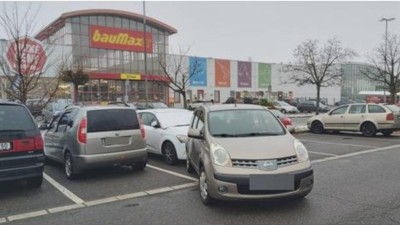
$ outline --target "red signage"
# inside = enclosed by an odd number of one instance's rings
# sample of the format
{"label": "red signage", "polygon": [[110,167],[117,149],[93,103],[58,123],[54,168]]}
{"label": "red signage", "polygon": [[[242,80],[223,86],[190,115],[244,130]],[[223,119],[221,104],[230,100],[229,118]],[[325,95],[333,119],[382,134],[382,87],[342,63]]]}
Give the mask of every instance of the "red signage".
{"label": "red signage", "polygon": [[[143,32],[139,31],[135,31],[123,29],[106,27],[102,26],[90,26],[90,48],[98,48],[120,50],[140,52],[144,52],[145,48],[145,43]],[[151,33],[146,33],[146,52],[150,53],[153,51],[152,46],[153,46],[152,35]]]}
{"label": "red signage", "polygon": [[[41,43],[37,40],[29,37],[27,37],[11,42],[8,46],[6,52],[6,57],[11,69],[12,70],[17,73],[24,76],[31,76],[43,72],[43,69],[47,60],[47,56],[45,51]],[[20,62],[18,62],[18,57],[22,58]]]}

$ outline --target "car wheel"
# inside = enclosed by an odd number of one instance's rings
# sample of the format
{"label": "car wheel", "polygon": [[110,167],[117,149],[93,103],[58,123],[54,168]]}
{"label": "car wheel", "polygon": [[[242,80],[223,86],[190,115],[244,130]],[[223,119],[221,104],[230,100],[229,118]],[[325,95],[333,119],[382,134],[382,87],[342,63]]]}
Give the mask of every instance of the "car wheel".
{"label": "car wheel", "polygon": [[178,160],[177,157],[176,151],[174,145],[170,142],[165,142],[162,147],[162,151],[164,159],[165,162],[170,165],[176,164]]}
{"label": "car wheel", "polygon": [[371,137],[375,135],[376,133],[376,129],[375,125],[369,122],[362,124],[361,130],[362,134],[367,137]]}
{"label": "car wheel", "polygon": [[317,121],[314,121],[311,126],[311,131],[316,134],[322,134],[324,132],[324,128],[321,122]]}
{"label": "car wheel", "polygon": [[212,203],[213,199],[209,196],[208,187],[208,182],[207,175],[206,175],[204,167],[201,167],[200,171],[199,184],[199,188],[201,200],[203,204],[208,205]]}
{"label": "car wheel", "polygon": [[137,162],[132,164],[133,171],[134,170],[140,171],[144,170],[147,164],[147,160],[145,161]]}
{"label": "car wheel", "polygon": [[43,177],[41,176],[37,177],[29,178],[28,177],[27,182],[28,187],[34,188],[38,188],[41,187],[43,181]]}
{"label": "car wheel", "polygon": [[281,111],[284,115],[285,114],[288,112],[284,109],[281,109]]}
{"label": "car wheel", "polygon": [[186,169],[188,173],[193,174],[195,172],[194,168],[191,163],[189,159],[187,157],[186,162]]}
{"label": "car wheel", "polygon": [[382,134],[387,137],[388,136],[389,136],[394,132],[392,131],[382,131]]}
{"label": "car wheel", "polygon": [[77,172],[76,174],[76,169],[75,169],[73,160],[70,152],[66,152],[65,155],[65,160],[64,165],[65,169],[65,173],[68,179],[72,180],[72,179],[76,178]]}

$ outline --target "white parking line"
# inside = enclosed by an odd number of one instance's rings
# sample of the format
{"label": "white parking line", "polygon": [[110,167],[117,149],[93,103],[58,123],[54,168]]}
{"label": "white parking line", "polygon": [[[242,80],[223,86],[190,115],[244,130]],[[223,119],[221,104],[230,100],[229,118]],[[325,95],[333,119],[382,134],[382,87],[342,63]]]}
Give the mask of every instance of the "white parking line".
{"label": "white parking line", "polygon": [[146,192],[138,192],[134,193],[123,195],[116,196],[116,198],[120,199],[118,200],[123,200],[133,198],[140,197],[148,195]]}
{"label": "white parking line", "polygon": [[318,152],[308,151],[308,153],[317,154],[321,155],[334,156],[338,156],[338,155],[327,153]]}
{"label": "white parking line", "polygon": [[74,205],[70,205],[58,207],[48,209],[49,213],[54,213],[66,211],[79,208],[85,207],[85,205],[79,204],[72,204]]}
{"label": "white parking line", "polygon": [[194,181],[198,181],[198,179],[178,173],[167,170],[154,166],[147,164],[147,167],[163,172],[174,175],[175,176],[183,178]]}
{"label": "white parking line", "polygon": [[389,150],[398,149],[400,148],[400,145],[395,145],[391,146],[383,147],[381,148],[371,149],[363,151],[356,152],[343,155],[339,155],[334,157],[330,157],[322,159],[314,160],[311,161],[313,164],[322,162],[334,160],[339,159],[346,158],[354,156],[362,155],[364,154],[376,152]]}
{"label": "white parking line", "polygon": [[165,188],[160,188],[147,191],[145,192],[148,193],[150,195],[162,193],[167,192],[175,190],[170,187],[163,187]]}
{"label": "white parking line", "polygon": [[115,197],[110,197],[106,198],[90,201],[83,203],[88,206],[92,206],[102,204],[112,202],[120,200],[119,199]]}
{"label": "white parking line", "polygon": [[74,194],[66,188],[60,184],[52,178],[45,173],[43,173],[44,178],[51,184],[68,198],[77,204],[81,204],[85,202],[84,201],[76,195]]}
{"label": "white parking line", "polygon": [[359,145],[349,144],[333,142],[316,141],[310,140],[304,140],[300,139],[301,142],[319,143],[323,144],[338,145],[354,147],[358,147],[375,148],[380,148],[377,146],[373,146]]}
{"label": "white parking line", "polygon": [[7,222],[5,218],[0,218],[0,223],[3,223]]}
{"label": "white parking line", "polygon": [[9,221],[12,221],[25,219],[33,217],[36,217],[48,214],[49,213],[45,210],[39,210],[41,211],[29,212],[31,213],[26,213],[10,216],[8,218]]}

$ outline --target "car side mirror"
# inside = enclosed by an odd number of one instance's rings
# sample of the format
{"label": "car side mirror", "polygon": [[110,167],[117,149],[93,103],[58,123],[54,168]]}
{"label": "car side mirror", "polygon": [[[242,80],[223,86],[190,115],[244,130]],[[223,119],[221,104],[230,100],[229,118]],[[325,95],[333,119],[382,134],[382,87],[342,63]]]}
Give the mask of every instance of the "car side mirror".
{"label": "car side mirror", "polygon": [[153,121],[153,123],[152,121],[150,125],[155,128],[160,128],[160,124],[156,121]]}
{"label": "car side mirror", "polygon": [[188,136],[188,137],[193,138],[199,139],[203,139],[204,137],[201,131],[196,129],[190,128],[189,127]]}
{"label": "car side mirror", "polygon": [[49,129],[49,128],[48,124],[44,123],[40,125],[39,128],[41,130],[45,130]]}

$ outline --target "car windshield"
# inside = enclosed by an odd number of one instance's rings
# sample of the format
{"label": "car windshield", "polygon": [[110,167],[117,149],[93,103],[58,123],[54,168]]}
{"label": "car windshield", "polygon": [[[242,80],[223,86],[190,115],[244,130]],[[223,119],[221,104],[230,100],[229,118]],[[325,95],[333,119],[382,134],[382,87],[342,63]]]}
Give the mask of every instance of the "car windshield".
{"label": "car windshield", "polygon": [[162,127],[166,128],[167,127],[187,126],[189,126],[193,113],[190,111],[165,111],[167,112],[163,112],[157,113],[157,117]]}
{"label": "car windshield", "polygon": [[285,134],[285,131],[274,115],[265,110],[259,109],[243,109],[239,110],[232,110],[214,111],[209,113],[208,121],[210,134],[217,137],[243,137],[250,136],[273,135],[281,135]]}
{"label": "car windshield", "polygon": [[34,122],[30,116],[28,112],[23,106],[15,105],[0,105],[0,131],[7,131],[30,130],[34,130],[36,127]]}
{"label": "car windshield", "polygon": [[124,109],[114,109],[92,110],[87,112],[88,123],[87,132],[102,132],[107,131],[128,130],[139,129],[139,125],[136,114],[134,110],[129,108]]}

